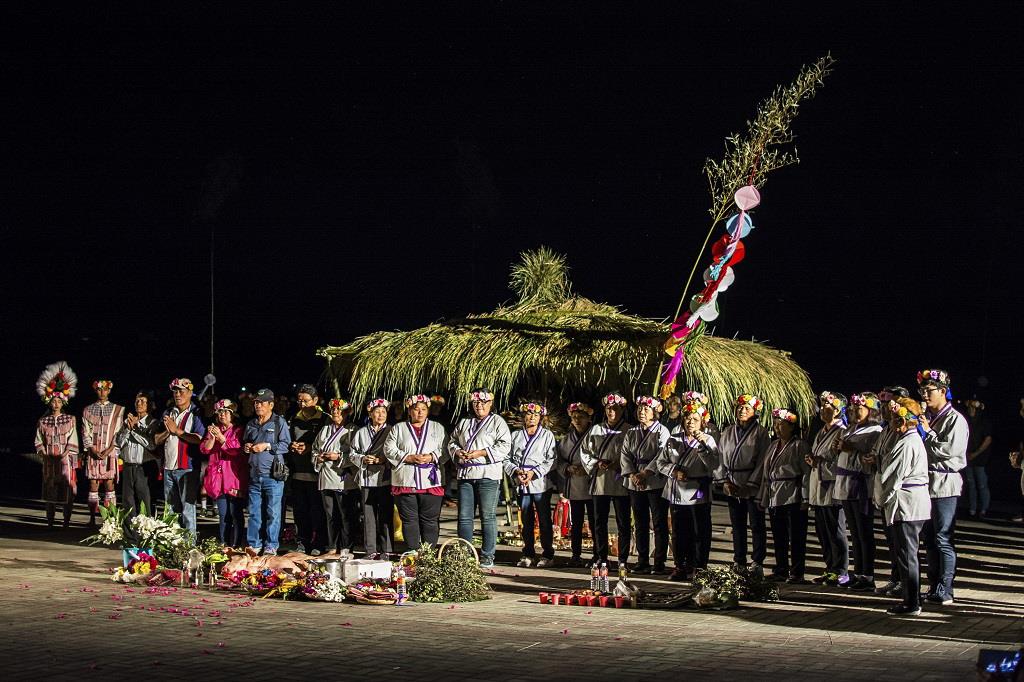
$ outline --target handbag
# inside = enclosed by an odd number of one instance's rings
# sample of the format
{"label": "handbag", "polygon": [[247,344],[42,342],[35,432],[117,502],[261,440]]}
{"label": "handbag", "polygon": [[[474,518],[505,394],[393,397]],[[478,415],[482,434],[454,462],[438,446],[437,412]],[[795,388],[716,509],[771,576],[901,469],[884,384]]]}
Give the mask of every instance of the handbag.
{"label": "handbag", "polygon": [[[289,474],[289,469],[283,457],[279,454],[275,454],[270,469],[270,476],[273,480],[280,481],[286,481]],[[283,421],[278,416],[276,420],[277,432],[277,437],[279,440]]]}

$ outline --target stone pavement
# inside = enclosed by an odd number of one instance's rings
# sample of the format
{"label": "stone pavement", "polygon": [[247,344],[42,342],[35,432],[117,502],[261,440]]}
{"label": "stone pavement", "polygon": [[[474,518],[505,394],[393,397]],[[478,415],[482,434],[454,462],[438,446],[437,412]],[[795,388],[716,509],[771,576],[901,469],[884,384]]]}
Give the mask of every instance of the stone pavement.
{"label": "stone pavement", "polygon": [[[255,600],[236,593],[183,589],[161,594],[111,583],[106,575],[120,560],[115,550],[78,545],[86,534],[78,519],[71,530],[47,531],[37,505],[7,502],[0,509],[0,618],[6,634],[0,641],[4,679],[76,678],[91,679],[218,677],[265,679],[288,677],[533,680],[557,677],[566,680],[649,680],[660,673],[687,679],[839,679],[843,680],[972,679],[979,648],[1012,649],[1021,647],[1024,604],[1022,529],[1010,524],[962,523],[958,531],[961,555],[956,606],[930,609],[918,619],[891,619],[883,611],[893,600],[814,586],[786,588],[779,604],[748,604],[727,612],[631,610],[542,606],[536,602],[538,589],[584,587],[590,577],[585,570],[533,570],[499,566],[489,580],[495,592],[491,600],[474,604],[383,607]],[[727,562],[730,542],[724,506],[716,505],[713,562]],[[453,510],[445,510],[445,534],[454,533]],[[509,547],[498,559],[513,562],[518,554]],[[641,581],[648,589],[659,589],[658,581]]]}

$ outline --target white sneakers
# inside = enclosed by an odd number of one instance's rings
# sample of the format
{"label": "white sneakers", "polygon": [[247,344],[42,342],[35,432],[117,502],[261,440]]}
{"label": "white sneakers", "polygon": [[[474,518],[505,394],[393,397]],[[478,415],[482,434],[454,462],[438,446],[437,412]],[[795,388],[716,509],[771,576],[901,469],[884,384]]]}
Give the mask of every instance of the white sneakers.
{"label": "white sneakers", "polygon": [[554,565],[554,561],[552,558],[542,557],[537,561],[536,566],[538,568],[548,568]]}
{"label": "white sneakers", "polygon": [[517,567],[533,567],[533,560],[529,557],[523,556],[516,564]]}

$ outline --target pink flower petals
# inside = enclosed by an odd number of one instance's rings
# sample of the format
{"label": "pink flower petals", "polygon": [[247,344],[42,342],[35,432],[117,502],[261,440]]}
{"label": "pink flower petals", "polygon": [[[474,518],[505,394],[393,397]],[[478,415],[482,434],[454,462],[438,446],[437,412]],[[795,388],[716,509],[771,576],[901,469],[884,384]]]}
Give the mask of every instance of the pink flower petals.
{"label": "pink flower petals", "polygon": [[55,619],[63,620],[67,618],[67,614],[63,612],[59,613],[55,616]]}
{"label": "pink flower petals", "polygon": [[562,635],[566,635],[569,634],[569,629],[564,629],[560,631]]}
{"label": "pink flower petals", "polygon": [[226,643],[222,641],[217,643],[217,647],[219,648],[223,648],[227,645],[224,644]]}
{"label": "pink flower petals", "polygon": [[341,624],[342,627],[352,627],[352,623],[350,622],[346,622]]}

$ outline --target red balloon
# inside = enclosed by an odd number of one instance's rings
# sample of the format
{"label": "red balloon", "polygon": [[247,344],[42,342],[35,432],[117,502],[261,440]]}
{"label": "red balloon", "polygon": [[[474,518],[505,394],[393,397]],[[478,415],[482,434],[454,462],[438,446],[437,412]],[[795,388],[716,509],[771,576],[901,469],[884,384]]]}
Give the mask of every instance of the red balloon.
{"label": "red balloon", "polygon": [[[724,235],[712,245],[712,253],[715,263],[719,263],[724,255],[731,240],[730,235]],[[726,264],[726,266],[732,266],[742,261],[745,256],[745,248],[742,239],[736,243],[736,247],[732,256]]]}

